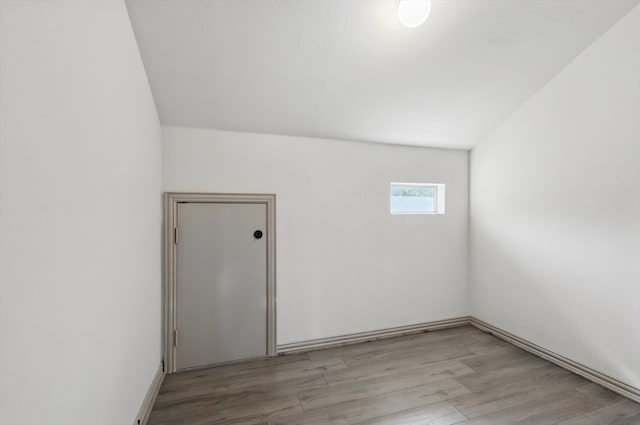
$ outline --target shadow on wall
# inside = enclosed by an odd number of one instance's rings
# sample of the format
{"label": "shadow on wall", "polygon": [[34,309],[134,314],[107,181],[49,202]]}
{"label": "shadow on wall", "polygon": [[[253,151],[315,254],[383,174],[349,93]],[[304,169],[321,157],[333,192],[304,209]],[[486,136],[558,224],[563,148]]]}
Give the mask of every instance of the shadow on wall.
{"label": "shadow on wall", "polygon": [[[537,217],[523,214],[497,217],[485,214],[481,217],[473,216],[471,230],[471,302],[474,316],[531,341],[543,347],[605,373],[599,365],[611,365],[613,372],[606,373],[625,382],[638,382],[640,377],[633,374],[634,359],[625,358],[593,334],[599,330],[585,324],[585,317],[594,318],[601,322],[601,331],[606,338],[606,329],[619,326],[624,315],[607,308],[604,303],[599,303],[598,291],[604,297],[609,288],[608,281],[609,270],[614,267],[624,268],[624,264],[590,262],[591,258],[612,258],[611,250],[620,249],[616,240],[620,235],[611,235],[609,222],[597,226],[592,222],[587,225],[571,218],[552,215]],[[575,246],[584,247],[578,253]],[[571,352],[566,352],[566,346],[571,347]],[[498,299],[494,299],[495,294],[500,294]]]}

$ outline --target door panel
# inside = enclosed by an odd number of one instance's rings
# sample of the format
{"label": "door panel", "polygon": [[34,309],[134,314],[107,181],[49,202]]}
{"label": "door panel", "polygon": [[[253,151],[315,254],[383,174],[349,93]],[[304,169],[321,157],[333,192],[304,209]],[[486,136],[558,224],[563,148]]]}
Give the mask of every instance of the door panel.
{"label": "door panel", "polygon": [[[177,370],[266,355],[266,316],[267,312],[266,283],[267,263],[266,204],[194,203],[178,203],[178,232],[176,282],[176,316],[178,335],[176,350],[176,362]],[[255,230],[261,230],[265,235],[259,240],[254,235]]]}

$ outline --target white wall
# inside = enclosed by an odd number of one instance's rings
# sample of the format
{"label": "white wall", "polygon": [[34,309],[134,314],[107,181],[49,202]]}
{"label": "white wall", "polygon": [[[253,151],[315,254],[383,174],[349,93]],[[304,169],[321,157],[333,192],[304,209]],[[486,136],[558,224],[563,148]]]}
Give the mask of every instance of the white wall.
{"label": "white wall", "polygon": [[[228,132],[172,127],[163,127],[163,188],[167,191],[269,193],[277,194],[277,288],[278,344],[450,318],[466,315],[468,188],[468,152],[380,145],[354,142]],[[389,182],[446,183],[446,215],[390,216],[389,211]]]}
{"label": "white wall", "polygon": [[640,388],[640,339],[637,334],[640,320],[640,90],[640,8],[638,6],[590,47],[485,140],[471,152],[471,292],[472,312],[476,317]]}
{"label": "white wall", "polygon": [[0,1],[0,424],[13,425],[132,424],[160,361],[160,234],[161,226],[160,169],[160,125],[123,1],[77,1]]}

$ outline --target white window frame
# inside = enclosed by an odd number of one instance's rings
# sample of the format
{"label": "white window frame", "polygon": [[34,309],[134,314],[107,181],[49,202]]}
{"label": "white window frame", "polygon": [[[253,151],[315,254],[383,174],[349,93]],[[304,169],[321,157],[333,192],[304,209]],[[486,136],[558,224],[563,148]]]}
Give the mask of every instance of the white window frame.
{"label": "white window frame", "polygon": [[[389,206],[391,215],[436,215],[445,213],[445,184],[431,183],[411,183],[391,182],[389,192]],[[428,188],[433,189],[435,193],[434,200],[434,207],[432,211],[401,211],[393,210],[391,206],[391,191],[395,188]]]}

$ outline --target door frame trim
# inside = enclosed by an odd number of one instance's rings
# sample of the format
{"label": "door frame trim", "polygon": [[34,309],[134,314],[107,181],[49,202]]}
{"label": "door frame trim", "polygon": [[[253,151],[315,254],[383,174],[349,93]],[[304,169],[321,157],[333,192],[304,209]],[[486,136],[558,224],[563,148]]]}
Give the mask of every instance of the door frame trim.
{"label": "door frame trim", "polygon": [[267,314],[266,327],[267,345],[266,349],[267,357],[277,356],[276,319],[276,229],[275,210],[276,194],[198,193],[166,192],[164,196],[164,208],[163,241],[164,250],[163,279],[164,284],[163,293],[163,354],[166,373],[176,373],[176,348],[174,344],[174,331],[176,327],[176,290],[177,286],[176,277],[177,251],[175,241],[175,229],[177,225],[177,219],[178,203],[220,203],[243,204],[266,204],[267,215],[266,219],[267,265]]}

